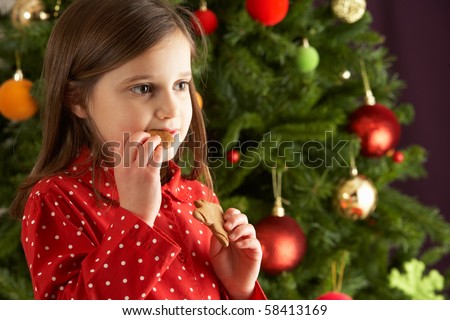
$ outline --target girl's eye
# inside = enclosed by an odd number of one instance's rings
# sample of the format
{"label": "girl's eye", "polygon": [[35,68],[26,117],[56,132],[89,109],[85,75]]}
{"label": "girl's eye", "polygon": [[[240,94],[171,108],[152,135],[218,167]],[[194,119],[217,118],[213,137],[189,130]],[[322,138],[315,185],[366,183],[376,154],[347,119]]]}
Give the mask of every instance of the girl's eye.
{"label": "girl's eye", "polygon": [[151,91],[151,86],[146,84],[142,84],[131,88],[131,90],[132,92],[140,95],[144,95],[150,93]]}
{"label": "girl's eye", "polygon": [[188,82],[186,81],[182,81],[178,83],[177,83],[175,87],[176,87],[177,90],[183,91],[188,89]]}

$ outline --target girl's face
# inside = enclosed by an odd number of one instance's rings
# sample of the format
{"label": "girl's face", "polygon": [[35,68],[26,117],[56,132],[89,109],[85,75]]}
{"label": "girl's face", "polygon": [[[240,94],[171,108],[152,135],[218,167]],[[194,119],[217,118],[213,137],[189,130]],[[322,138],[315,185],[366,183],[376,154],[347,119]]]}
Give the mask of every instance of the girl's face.
{"label": "girl's face", "polygon": [[[169,131],[174,137],[176,146],[184,140],[188,131],[192,116],[192,107],[188,84],[192,79],[191,64],[191,46],[187,39],[180,31],[176,31],[171,36],[166,38],[140,55],[117,68],[104,74],[95,85],[88,102],[89,116],[105,143],[112,145],[125,142],[131,134],[140,131],[147,131],[152,129]],[[173,159],[177,147],[171,147],[165,156],[167,160]],[[88,117],[87,113],[75,105],[75,113],[84,118]]]}

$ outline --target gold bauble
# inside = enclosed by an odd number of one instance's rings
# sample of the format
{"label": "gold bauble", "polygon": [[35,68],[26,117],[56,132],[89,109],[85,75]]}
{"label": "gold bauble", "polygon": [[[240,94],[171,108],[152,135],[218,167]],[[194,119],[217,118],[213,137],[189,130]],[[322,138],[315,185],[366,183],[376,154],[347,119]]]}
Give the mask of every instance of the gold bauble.
{"label": "gold bauble", "polygon": [[49,14],[44,12],[44,6],[41,0],[17,0],[11,12],[11,19],[12,23],[16,28],[20,29],[29,24],[33,20],[45,20],[49,18]]}
{"label": "gold bauble", "polygon": [[347,23],[354,23],[362,18],[366,10],[366,0],[332,0],[331,5],[332,10],[336,17],[343,21]]}
{"label": "gold bauble", "polygon": [[357,175],[348,179],[342,180],[338,186],[336,197],[336,206],[339,212],[346,217],[355,220],[361,220],[366,218],[375,210],[378,198],[378,193],[372,181],[363,175]]}

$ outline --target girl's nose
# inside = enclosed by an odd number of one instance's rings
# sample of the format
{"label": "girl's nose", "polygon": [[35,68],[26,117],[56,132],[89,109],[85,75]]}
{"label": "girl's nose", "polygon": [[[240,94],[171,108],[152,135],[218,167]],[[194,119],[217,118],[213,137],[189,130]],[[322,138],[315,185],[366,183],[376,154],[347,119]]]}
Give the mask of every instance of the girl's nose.
{"label": "girl's nose", "polygon": [[161,120],[173,118],[176,116],[177,110],[177,104],[176,99],[173,95],[169,93],[165,93],[158,102],[158,106],[156,110],[156,117]]}

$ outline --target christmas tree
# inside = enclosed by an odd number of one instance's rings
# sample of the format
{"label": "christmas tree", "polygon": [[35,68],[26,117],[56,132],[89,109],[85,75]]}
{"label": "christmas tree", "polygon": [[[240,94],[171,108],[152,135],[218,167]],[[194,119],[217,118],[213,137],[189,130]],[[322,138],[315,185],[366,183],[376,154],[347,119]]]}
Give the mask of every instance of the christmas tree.
{"label": "christmas tree", "polygon": [[[260,282],[270,299],[315,299],[327,292],[339,291],[354,299],[411,299],[419,295],[403,289],[399,274],[408,271],[405,267],[409,261],[420,261],[430,269],[450,250],[450,227],[437,209],[425,206],[391,186],[394,181],[422,178],[425,174],[426,150],[416,144],[397,151],[402,127],[413,122],[415,108],[410,104],[397,102],[404,83],[390,70],[394,59],[383,45],[383,36],[371,29],[371,15],[366,9],[364,0],[295,0],[233,0],[179,1],[194,12],[207,36],[207,59],[194,65],[195,80],[207,122],[209,160],[215,179],[215,190],[224,208],[237,207],[247,215],[256,228],[264,253]],[[0,22],[0,106],[0,165],[2,169],[0,182],[0,299],[32,299],[32,289],[20,242],[20,222],[9,218],[8,210],[16,188],[32,167],[40,145],[41,134],[38,115],[29,101],[21,112],[9,104],[12,95],[31,96],[40,105],[40,74],[45,45],[54,23],[71,1],[17,0],[4,5]],[[19,68],[32,85],[31,91],[4,86],[13,75],[20,78]],[[426,296],[433,297],[434,291],[448,288],[449,277],[447,272],[444,286],[434,281]],[[433,272],[433,279],[440,278]]]}

